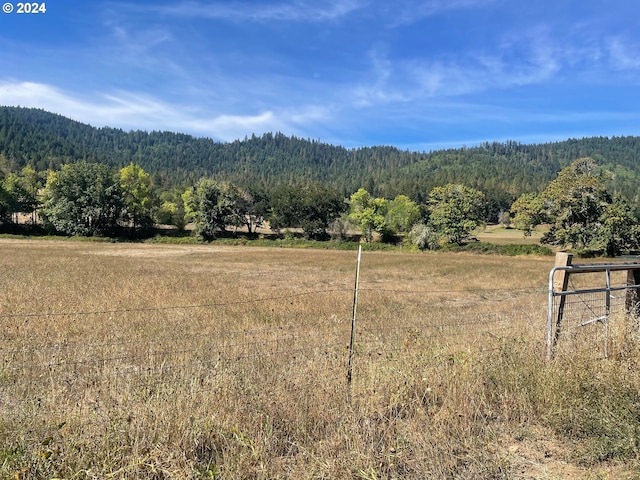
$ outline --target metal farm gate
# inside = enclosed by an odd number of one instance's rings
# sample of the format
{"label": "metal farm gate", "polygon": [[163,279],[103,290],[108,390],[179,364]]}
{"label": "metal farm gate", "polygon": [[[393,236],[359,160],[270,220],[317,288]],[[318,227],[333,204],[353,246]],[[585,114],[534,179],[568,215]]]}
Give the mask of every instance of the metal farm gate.
{"label": "metal farm gate", "polygon": [[580,341],[589,345],[602,344],[604,358],[608,357],[610,320],[614,316],[625,317],[630,315],[637,318],[640,299],[640,263],[571,265],[572,255],[559,252],[556,257],[556,266],[550,271],[549,278],[548,320],[547,343],[547,357],[551,358],[555,356],[560,344],[567,345]]}

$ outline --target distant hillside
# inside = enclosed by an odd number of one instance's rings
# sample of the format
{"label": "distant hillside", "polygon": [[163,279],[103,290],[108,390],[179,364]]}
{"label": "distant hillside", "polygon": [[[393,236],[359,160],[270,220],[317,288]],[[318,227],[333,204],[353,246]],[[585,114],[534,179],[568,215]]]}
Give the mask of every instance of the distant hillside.
{"label": "distant hillside", "polygon": [[390,146],[349,149],[276,133],[225,143],[173,132],[124,131],[112,128],[95,128],[43,110],[14,107],[0,107],[0,152],[14,169],[29,164],[38,170],[57,169],[61,164],[81,160],[96,161],[119,167],[134,161],[153,174],[158,187],[186,186],[204,176],[233,181],[241,185],[261,185],[267,188],[282,182],[319,181],[335,186],[348,195],[362,186],[378,196],[392,197],[402,193],[422,202],[433,187],[451,182],[463,183],[484,191],[497,207],[508,207],[514,198],[524,192],[539,191],[564,167],[577,158],[589,155],[616,174],[609,187],[638,203],[637,193],[640,177],[640,137],[598,137],[535,145],[525,145],[514,142],[484,144],[477,147],[442,150],[426,153],[403,151]]}

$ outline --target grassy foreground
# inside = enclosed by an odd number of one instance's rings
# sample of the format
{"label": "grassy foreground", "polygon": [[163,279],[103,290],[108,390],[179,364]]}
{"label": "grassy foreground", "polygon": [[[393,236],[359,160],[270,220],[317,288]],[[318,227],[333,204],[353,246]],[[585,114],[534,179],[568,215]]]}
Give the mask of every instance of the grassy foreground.
{"label": "grassy foreground", "polygon": [[352,386],[346,380],[355,265],[355,252],[198,245],[109,244],[0,239],[0,470],[0,479],[56,478],[81,479],[107,478],[348,479],[639,478],[640,382],[637,334],[622,317],[614,325],[609,360],[596,359],[588,348],[550,362],[543,361],[547,276],[554,260],[549,257],[478,256],[464,253],[367,252],[363,255]]}

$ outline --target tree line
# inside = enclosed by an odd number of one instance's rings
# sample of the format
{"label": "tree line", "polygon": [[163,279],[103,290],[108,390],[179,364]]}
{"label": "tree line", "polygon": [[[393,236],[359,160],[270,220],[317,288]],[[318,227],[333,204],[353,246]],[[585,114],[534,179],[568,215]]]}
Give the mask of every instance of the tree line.
{"label": "tree line", "polygon": [[473,202],[473,209],[463,210],[468,218],[463,228],[471,231],[482,218],[482,194],[475,190],[460,186],[433,189],[431,207],[420,205],[403,194],[391,199],[374,197],[362,187],[347,198],[336,188],[317,182],[282,184],[268,190],[243,188],[231,182],[205,178],[184,189],[162,190],[153,185],[152,177],[138,165],[132,163],[118,170],[100,163],[78,162],[63,165],[59,170],[38,173],[30,167],[0,177],[0,222],[6,225],[17,224],[21,214],[35,223],[36,215],[49,232],[67,235],[100,236],[142,234],[156,224],[170,224],[182,230],[189,221],[193,223],[196,235],[207,241],[214,239],[222,233],[244,227],[248,233],[253,233],[266,222],[276,232],[294,228],[301,230],[307,239],[346,238],[353,229],[361,231],[365,241],[370,242],[379,237],[383,241],[394,241],[398,235],[404,235],[428,213],[433,225],[442,226],[444,234],[451,234],[451,241],[460,242],[466,237],[464,232],[451,233],[442,218],[446,216],[443,205],[455,196],[458,203]]}
{"label": "tree line", "polygon": [[[185,189],[164,190],[153,184],[152,176],[134,162],[117,170],[101,163],[80,162],[63,165],[58,171],[38,172],[27,166],[17,173],[0,173],[0,221],[5,227],[17,224],[21,214],[35,225],[37,217],[48,232],[65,235],[102,236],[124,235],[137,236],[148,233],[155,224],[170,224],[181,230],[191,221],[196,235],[206,241],[214,240],[220,235],[243,227],[250,235],[266,222],[276,233],[293,228],[300,229],[308,239],[347,239],[352,231],[358,231],[365,241],[398,242],[400,238],[420,249],[437,249],[447,245],[465,243],[478,227],[490,221],[486,196],[482,191],[462,184],[451,183],[433,188],[421,204],[402,193],[390,199],[373,195],[363,187],[347,197],[333,187],[317,182],[282,184],[269,190],[244,188],[234,183],[205,177]],[[550,181],[542,192],[523,194],[497,216],[506,227],[514,225],[528,235],[539,225],[546,224],[549,228],[542,238],[542,243],[615,256],[624,251],[639,249],[640,229],[637,208],[620,194],[611,193],[605,184],[612,174],[589,157],[576,160]]]}

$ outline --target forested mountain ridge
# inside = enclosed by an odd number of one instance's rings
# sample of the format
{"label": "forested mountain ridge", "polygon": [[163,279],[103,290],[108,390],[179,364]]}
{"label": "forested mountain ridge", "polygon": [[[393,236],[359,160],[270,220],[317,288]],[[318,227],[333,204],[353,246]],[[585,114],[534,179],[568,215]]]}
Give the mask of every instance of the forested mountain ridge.
{"label": "forested mountain ridge", "polygon": [[561,170],[577,158],[588,156],[614,173],[609,186],[612,192],[619,193],[638,203],[637,187],[640,177],[640,137],[596,137],[533,145],[524,145],[516,142],[488,143],[475,147],[422,152],[405,151],[389,146],[349,149],[311,140],[271,133],[225,143],[174,132],[125,131],[113,128],[96,128],[43,110],[15,107],[0,107],[0,156],[13,170],[28,165],[39,171],[59,168],[62,164],[85,160],[121,167],[134,162],[153,175],[156,185],[162,188],[192,184],[204,176],[231,181],[241,185],[260,185],[271,187],[278,184],[305,181],[319,181],[338,189],[347,195],[363,187],[375,195],[391,198],[403,193],[422,203],[433,187],[452,182],[464,184],[483,191],[495,206],[508,207],[521,193],[541,191]]}
{"label": "forested mountain ridge", "polygon": [[170,132],[125,131],[113,128],[95,128],[42,110],[13,107],[0,107],[0,152],[17,168],[30,164],[35,170],[57,169],[64,163],[85,160],[121,167],[131,162],[137,163],[163,183],[188,185],[206,175],[243,184],[262,184],[269,185],[305,180],[314,180],[327,182],[349,193],[371,179],[378,180],[384,171],[408,165],[416,160],[415,154],[400,151],[392,147],[376,147],[352,150],[326,144],[317,141],[288,137],[280,133],[252,137],[227,143]]}

